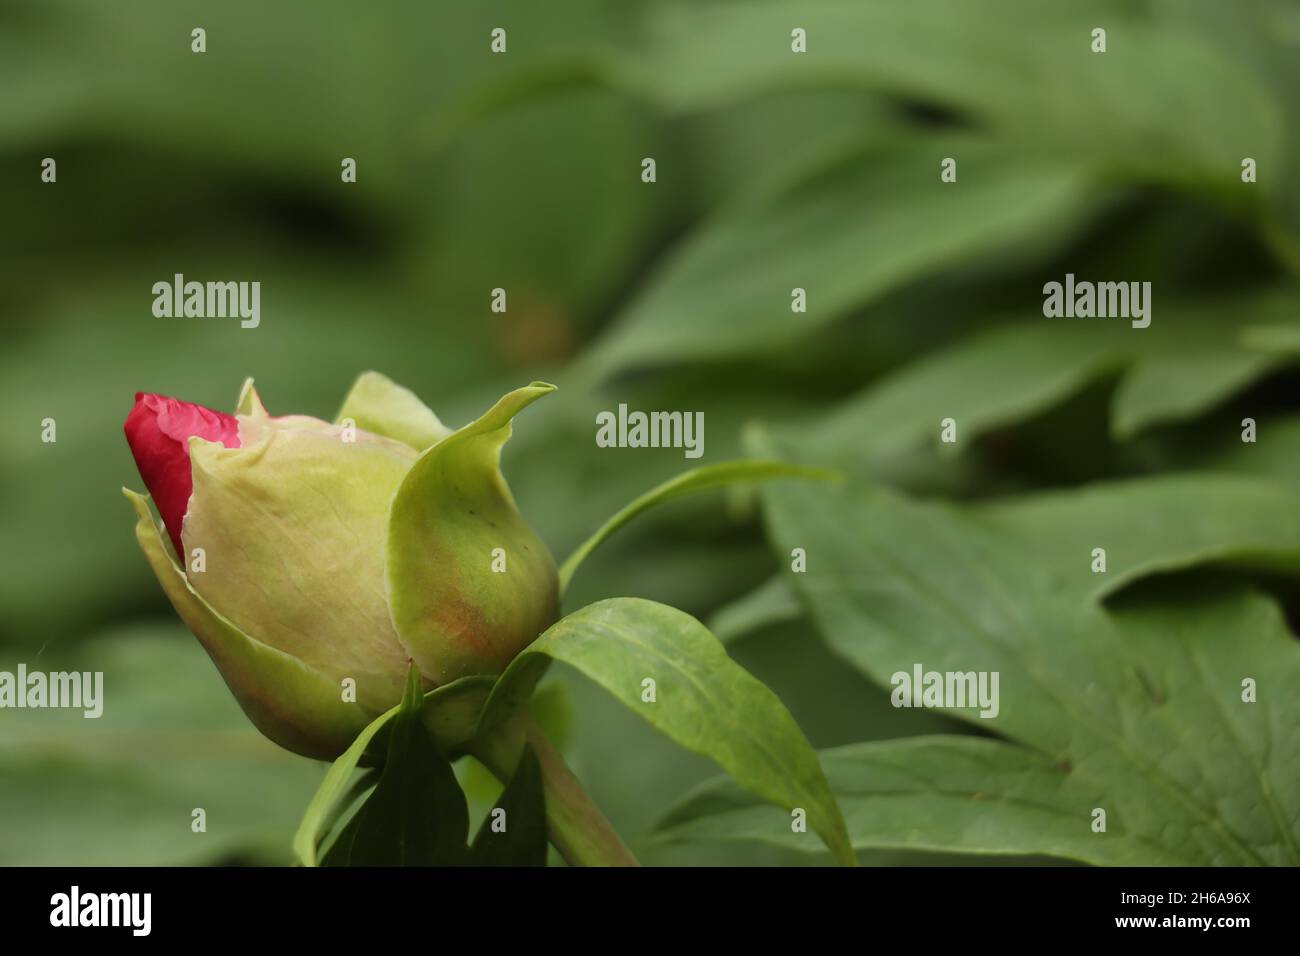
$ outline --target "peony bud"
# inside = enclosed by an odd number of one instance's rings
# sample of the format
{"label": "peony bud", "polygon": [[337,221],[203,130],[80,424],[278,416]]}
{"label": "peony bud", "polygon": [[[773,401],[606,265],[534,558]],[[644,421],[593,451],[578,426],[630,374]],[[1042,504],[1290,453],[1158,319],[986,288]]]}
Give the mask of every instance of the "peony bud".
{"label": "peony bud", "polygon": [[125,421],[124,430],[143,480],[158,508],[178,556],[185,562],[181,539],[181,526],[192,489],[188,449],[189,437],[196,436],[234,448],[239,447],[238,422],[235,417],[197,405],[154,394],[137,393],[135,405]]}
{"label": "peony bud", "polygon": [[[127,439],[180,561],[168,553],[144,498],[127,491],[138,512],[137,538],[175,608],[209,653],[249,717],[267,736],[293,751],[324,758],[338,756],[369,721],[401,700],[408,664],[414,660],[429,687],[471,674],[495,674],[554,620],[558,604],[556,570],[548,551],[519,515],[496,463],[514,414],[552,387],[537,384],[510,394],[478,421],[452,433],[414,395],[373,372],[362,375],[335,424],[304,416],[270,417],[248,382],[235,417],[157,395],[140,395],[126,422]],[[488,556],[497,548],[514,559],[505,573],[492,573]],[[184,558],[202,550],[202,565]]]}

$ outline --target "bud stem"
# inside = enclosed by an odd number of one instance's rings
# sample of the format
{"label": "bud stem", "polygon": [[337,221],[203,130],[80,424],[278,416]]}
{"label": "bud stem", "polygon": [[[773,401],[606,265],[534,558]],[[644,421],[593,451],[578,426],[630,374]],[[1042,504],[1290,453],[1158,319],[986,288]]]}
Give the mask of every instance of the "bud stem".
{"label": "bud stem", "polygon": [[504,784],[509,782],[525,743],[531,744],[540,764],[546,804],[546,814],[551,842],[571,866],[638,866],[638,862],[564,761],[559,752],[528,713],[521,711],[486,737],[475,742],[473,752]]}

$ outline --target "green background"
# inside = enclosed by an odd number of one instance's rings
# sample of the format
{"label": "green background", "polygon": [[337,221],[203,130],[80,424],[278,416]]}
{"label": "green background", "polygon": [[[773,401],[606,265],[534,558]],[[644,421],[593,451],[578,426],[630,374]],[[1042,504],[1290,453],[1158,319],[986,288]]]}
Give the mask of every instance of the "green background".
{"label": "green background", "polygon": [[[1300,297],[1300,6],[1292,2],[697,2],[310,3],[51,0],[0,5],[0,422],[0,668],[104,670],[106,715],[0,710],[0,864],[288,862],[290,834],[325,768],[277,750],[248,726],[206,656],[175,618],[137,550],[121,485],[142,489],[120,428],[138,389],[231,409],[244,376],[253,376],[270,411],[332,417],[356,373],[373,367],[415,390],[451,426],[471,420],[506,390],[541,378],[561,390],[520,417],[503,466],[523,513],[561,558],[628,499],[690,465],[678,449],[597,449],[594,414],[618,406],[704,412],[706,464],[738,455],[759,426],[788,435],[810,462],[838,465],[914,494],[965,501],[1185,469],[1230,469],[1295,482],[1300,454]],[[678,750],[600,690],[557,666],[546,708],[574,769],[645,863],[825,862],[823,857],[743,844],[651,845],[649,830],[713,765]],[[745,491],[677,502],[636,523],[583,566],[565,606],[623,594],[667,602],[706,619],[764,582],[781,566],[764,537],[755,497]],[[969,728],[937,713],[891,709],[887,693],[833,653],[799,611],[736,638],[731,654],[779,694],[817,748]],[[1042,318],[1041,284],[1069,272],[1082,279],[1153,282],[1153,324]],[[151,286],[179,272],[193,279],[261,281],[261,327],[245,331],[235,320],[154,318]],[[943,408],[962,419],[961,453],[944,455],[934,440]],[[936,854],[867,851],[865,862],[949,862]],[[492,789],[472,766],[463,773],[481,811]],[[1243,414],[1262,423],[1258,448],[1237,441]],[[939,182],[942,158],[958,158],[958,183]],[[808,30],[808,54],[790,52],[791,28]],[[489,52],[492,28],[508,30],[508,53]],[[792,287],[807,288],[807,313],[789,310]],[[1258,183],[1241,183],[1242,157],[1258,161]],[[58,183],[40,182],[42,158],[57,159]],[[358,183],[340,182],[342,158],[357,159]],[[1108,30],[1107,53],[1089,51],[1095,26]],[[193,27],[207,29],[207,53],[190,52]],[[508,290],[506,314],[488,308],[494,287]],[[43,418],[57,420],[57,444],[40,442]],[[193,807],[207,810],[207,833],[190,832]],[[657,182],[641,182],[642,158],[656,158]],[[1285,603],[1292,586],[1266,580]]]}

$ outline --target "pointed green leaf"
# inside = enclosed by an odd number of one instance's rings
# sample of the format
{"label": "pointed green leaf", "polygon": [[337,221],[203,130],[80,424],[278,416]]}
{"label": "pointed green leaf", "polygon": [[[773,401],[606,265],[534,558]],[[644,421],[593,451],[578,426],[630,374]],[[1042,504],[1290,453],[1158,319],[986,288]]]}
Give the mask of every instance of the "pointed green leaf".
{"label": "pointed green leaf", "polygon": [[1100,380],[1119,374],[1121,380],[1110,405],[1111,432],[1128,438],[1145,428],[1202,414],[1268,373],[1296,359],[1286,348],[1267,349],[1250,341],[1250,324],[1263,316],[1295,314],[1299,302],[1291,295],[1251,293],[1206,304],[1170,301],[1147,329],[1133,329],[1121,321],[1077,322],[1045,318],[996,326],[968,337],[893,372],[842,404],[819,422],[789,437],[806,459],[849,467],[868,475],[886,459],[933,441],[940,421],[951,415],[959,424],[960,448],[986,432],[1030,419]]}
{"label": "pointed green leaf", "polygon": [[548,852],[548,836],[541,768],[532,746],[525,745],[514,774],[492,810],[482,823],[471,848],[468,863],[475,866],[545,866]]}
{"label": "pointed green leaf", "polygon": [[375,789],[338,836],[325,857],[325,866],[420,866],[463,864],[467,853],[468,808],[448,759],[438,750],[423,724],[422,712],[424,705],[421,674],[413,665],[410,670],[406,692],[388,736],[387,758]]}
{"label": "pointed green leaf", "polygon": [[708,623],[709,629],[724,643],[729,643],[757,630],[778,623],[796,620],[802,616],[803,610],[797,594],[786,578],[777,576],[770,579],[751,592],[724,606],[714,613]]}
{"label": "pointed green leaf", "polygon": [[[308,866],[316,866],[320,848],[338,817],[352,801],[357,784],[349,784],[358,765],[381,763],[387,748],[382,731],[399,712],[400,704],[372,721],[342,755],[334,761],[304,814],[293,842],[294,851],[300,862]],[[458,756],[476,732],[480,715],[493,683],[492,678],[466,678],[432,690],[425,695],[421,713],[422,725],[436,746],[448,757]]]}
{"label": "pointed green leaf", "polygon": [[[996,532],[1009,534],[1039,557],[1039,573],[1052,572],[1057,595],[1068,599],[1105,598],[1140,578],[1204,564],[1220,563],[1300,575],[1300,499],[1293,486],[1249,477],[1189,474],[1114,482],[1077,489],[1015,498],[975,509],[972,515]],[[1092,548],[1106,548],[1106,573],[1091,573]]]}
{"label": "pointed green leaf", "polygon": [[1203,469],[1272,478],[1282,482],[1292,483],[1300,481],[1300,414],[1271,416],[1257,421],[1257,440],[1254,444],[1241,441],[1240,423],[1236,421],[1238,427],[1226,432],[1218,442],[1198,441],[1194,457],[1195,464]]}
{"label": "pointed green leaf", "polygon": [[[1042,233],[1073,223],[1089,207],[1090,182],[1076,167],[1062,162],[1046,163],[970,136],[924,137],[847,156],[775,195],[759,196],[705,225],[679,247],[633,302],[579,363],[584,372],[601,376],[638,365],[774,352],[926,275],[1035,237],[1043,249]],[[959,156],[971,175],[958,188],[939,182],[938,163],[944,156]],[[807,311],[792,313],[792,289],[807,290]]]}
{"label": "pointed green leaf", "polygon": [[963,444],[983,433],[1037,414],[1120,366],[1127,356],[1123,332],[1111,326],[1084,327],[1066,322],[1049,324],[1046,319],[1040,322],[999,327],[965,338],[884,376],[791,439],[809,458],[870,472],[877,463],[934,439],[941,420],[950,416],[957,419]]}
{"label": "pointed green leaf", "polygon": [[[23,660],[31,670],[104,674],[101,716],[87,720],[82,710],[0,709],[0,854],[0,866],[179,866],[219,864],[230,859],[279,865],[290,862],[289,844],[304,807],[320,782],[322,767],[274,744],[253,727],[215,671],[208,655],[171,615],[88,633],[82,642],[55,642],[37,657],[20,647],[0,647],[0,671],[12,675]],[[206,812],[208,832],[191,836],[189,828],[196,805]]]}
{"label": "pointed green leaf", "polygon": [[[982,2],[848,3],[837,0],[804,0],[797,24],[808,31],[808,55],[789,54],[790,6],[778,0],[752,2],[708,5],[662,4],[648,14],[643,61],[631,54],[609,78],[638,80],[637,91],[675,110],[703,110],[778,90],[796,89],[830,81],[956,112],[1010,141],[1105,165],[1115,174],[1190,181],[1211,192],[1221,171],[1234,169],[1241,158],[1232,144],[1250,142],[1277,161],[1285,125],[1279,92],[1263,82],[1253,64],[1239,61],[1216,37],[1127,3],[1073,2],[1037,5],[1015,0],[986,0]],[[1104,56],[1091,52],[1091,30],[1099,25],[1110,30],[1110,47]],[[1186,76],[1198,77],[1198,89],[1188,89]]]}
{"label": "pointed green leaf", "polygon": [[353,774],[375,737],[398,713],[400,705],[373,720],[357,737],[344,753],[332,763],[316,793],[308,805],[293,840],[293,849],[299,861],[305,866],[313,867],[318,865],[318,851],[320,842],[326,835],[354,791]]}
{"label": "pointed green leaf", "polygon": [[[1295,493],[1237,479],[1166,479],[1047,496],[1018,505],[963,509],[915,502],[870,488],[848,486],[812,494],[797,484],[766,489],[770,527],[779,553],[796,544],[810,553],[808,572],[789,576],[830,646],[884,687],[920,665],[927,671],[999,674],[1000,700],[995,716],[981,717],[977,708],[953,706],[944,711],[1046,756],[1102,794],[1110,823],[1136,840],[1158,842],[1169,854],[1192,864],[1300,863],[1300,776],[1300,737],[1287,729],[1300,725],[1294,695],[1280,690],[1300,680],[1300,653],[1273,601],[1198,581],[1192,590],[1149,581],[1137,595],[1100,604],[1109,575],[1120,585],[1141,574],[1209,561],[1238,561],[1296,574],[1300,565],[1300,530]],[[1114,572],[1092,573],[1090,549],[1110,542],[1118,554]],[[1247,678],[1259,684],[1257,703],[1242,696]],[[1042,852],[1056,852],[1056,835],[1044,833]],[[1015,793],[1014,779],[1006,779],[999,792]]]}
{"label": "pointed green leaf", "polygon": [[563,618],[521,654],[497,683],[484,715],[484,729],[490,729],[525,702],[552,658],[573,666],[682,747],[713,759],[742,786],[789,812],[804,809],[810,829],[819,834],[841,863],[855,863],[839,811],[811,746],[785,707],[768,688],[731,660],[715,637],[693,617],[672,607],[640,599],[623,598],[600,601]]}

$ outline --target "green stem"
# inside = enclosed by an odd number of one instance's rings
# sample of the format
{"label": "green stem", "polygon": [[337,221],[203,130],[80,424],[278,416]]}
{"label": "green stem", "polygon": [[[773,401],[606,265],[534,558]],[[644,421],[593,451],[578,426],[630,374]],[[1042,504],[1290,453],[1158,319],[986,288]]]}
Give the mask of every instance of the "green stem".
{"label": "green stem", "polygon": [[521,712],[473,744],[473,754],[505,784],[509,781],[525,743],[531,744],[540,764],[545,795],[546,814],[551,842],[571,866],[638,866],[638,862],[564,761],[561,755],[528,713]]}

